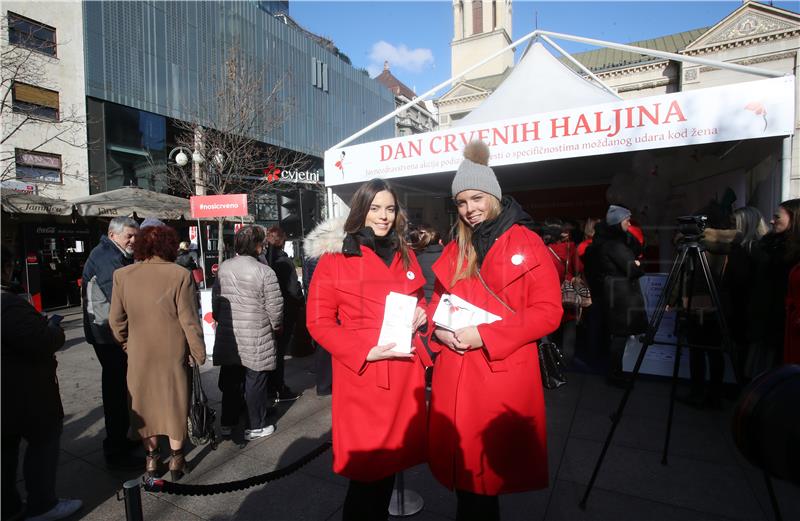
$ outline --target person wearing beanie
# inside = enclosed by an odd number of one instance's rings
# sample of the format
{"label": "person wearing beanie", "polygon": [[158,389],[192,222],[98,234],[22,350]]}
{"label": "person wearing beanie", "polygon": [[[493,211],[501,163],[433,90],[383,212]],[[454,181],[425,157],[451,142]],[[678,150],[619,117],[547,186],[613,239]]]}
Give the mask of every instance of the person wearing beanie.
{"label": "person wearing beanie", "polygon": [[608,209],[605,222],[596,224],[594,238],[585,255],[585,268],[594,302],[600,302],[610,338],[607,383],[614,386],[624,387],[628,380],[622,369],[622,360],[628,336],[643,333],[647,327],[647,319],[644,306],[644,300],[638,280],[644,273],[637,258],[640,248],[632,248],[633,237],[630,233],[631,226],[631,212],[627,208],[611,204]]}
{"label": "person wearing beanie", "polygon": [[459,217],[453,241],[449,243],[433,266],[436,288],[427,313],[432,317],[444,295],[455,295],[500,317],[496,322],[475,324],[452,330],[437,325],[428,346],[438,354],[434,363],[428,437],[428,461],[434,476],[445,486],[457,492],[457,519],[499,520],[499,494],[536,490],[547,486],[548,480],[543,389],[538,362],[537,340],[557,330],[563,313],[558,275],[541,238],[531,230],[534,222],[513,198],[504,195],[493,171],[488,165],[489,149],[483,142],[472,142],[467,147],[452,184],[452,193]]}
{"label": "person wearing beanie", "polygon": [[150,217],[146,217],[140,226],[140,230],[148,227],[155,226],[167,226],[162,221],[156,218]]}
{"label": "person wearing beanie", "polygon": [[631,218],[631,214],[630,210],[622,206],[614,205],[613,204],[609,206],[606,216],[606,223],[610,226],[614,226],[621,223],[626,220],[628,220]]}

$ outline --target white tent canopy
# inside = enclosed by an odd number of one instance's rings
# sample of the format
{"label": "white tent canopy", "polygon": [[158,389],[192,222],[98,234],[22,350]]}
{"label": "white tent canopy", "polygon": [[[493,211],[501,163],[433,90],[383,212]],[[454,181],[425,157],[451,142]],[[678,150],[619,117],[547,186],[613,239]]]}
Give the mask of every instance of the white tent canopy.
{"label": "white tent canopy", "polygon": [[540,43],[540,42],[536,42],[527,51],[509,75],[487,99],[465,117],[454,124],[455,127],[513,118],[523,114],[540,114],[563,109],[593,105],[616,101],[620,98],[601,87],[586,80],[557,59]]}

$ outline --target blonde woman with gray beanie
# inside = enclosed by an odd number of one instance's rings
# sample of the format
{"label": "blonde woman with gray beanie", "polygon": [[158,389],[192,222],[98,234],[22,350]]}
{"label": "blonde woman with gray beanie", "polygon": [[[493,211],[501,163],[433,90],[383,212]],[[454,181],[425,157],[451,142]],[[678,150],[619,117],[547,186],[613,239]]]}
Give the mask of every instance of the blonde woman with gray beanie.
{"label": "blonde woman with gray beanie", "polygon": [[512,197],[504,197],[494,171],[488,166],[489,149],[483,142],[472,142],[465,148],[463,160],[452,183],[452,194],[459,218],[454,238],[433,266],[437,286],[428,313],[432,317],[443,295],[455,295],[500,317],[498,321],[451,330],[437,327],[431,337],[430,348],[438,353],[433,374],[428,444],[430,466],[438,481],[458,494],[457,519],[499,520],[499,494],[520,492],[548,487],[548,479],[544,402],[536,340],[557,330],[562,316],[561,292],[557,273],[542,239],[531,230],[532,219]]}

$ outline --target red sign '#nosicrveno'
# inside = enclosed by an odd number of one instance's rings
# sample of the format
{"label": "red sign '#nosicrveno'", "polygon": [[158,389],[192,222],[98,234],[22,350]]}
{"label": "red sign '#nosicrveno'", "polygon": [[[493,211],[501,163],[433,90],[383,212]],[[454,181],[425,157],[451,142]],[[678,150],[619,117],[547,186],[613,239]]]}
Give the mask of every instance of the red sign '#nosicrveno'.
{"label": "red sign '#nosicrveno'", "polygon": [[240,216],[244,216],[248,215],[247,202],[247,194],[230,194],[228,195],[194,196],[190,197],[191,213],[192,218],[217,217]]}

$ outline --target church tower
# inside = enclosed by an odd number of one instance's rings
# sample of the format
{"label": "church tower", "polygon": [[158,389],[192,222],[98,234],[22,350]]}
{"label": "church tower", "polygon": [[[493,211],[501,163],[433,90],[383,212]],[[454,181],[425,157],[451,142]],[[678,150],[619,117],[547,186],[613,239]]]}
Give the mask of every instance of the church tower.
{"label": "church tower", "polygon": [[[454,76],[511,43],[512,29],[512,0],[453,0],[454,30],[454,37],[451,43],[451,72]],[[463,80],[500,74],[507,68],[513,66],[514,55],[511,49],[467,75]]]}

